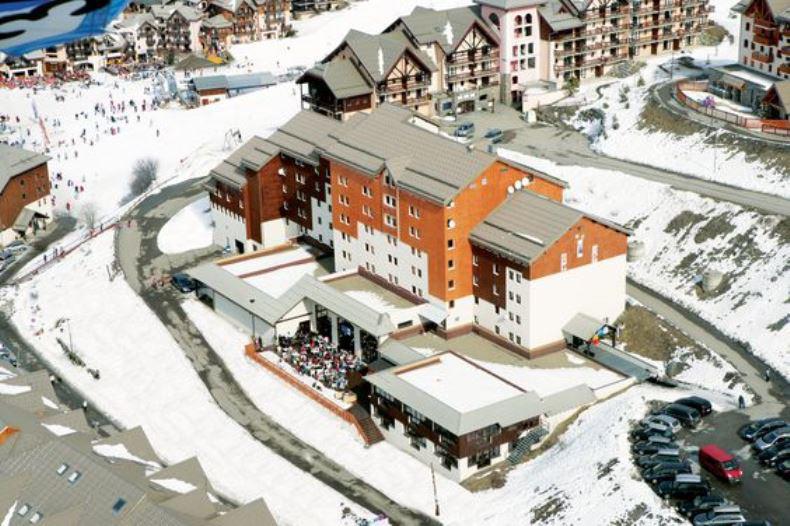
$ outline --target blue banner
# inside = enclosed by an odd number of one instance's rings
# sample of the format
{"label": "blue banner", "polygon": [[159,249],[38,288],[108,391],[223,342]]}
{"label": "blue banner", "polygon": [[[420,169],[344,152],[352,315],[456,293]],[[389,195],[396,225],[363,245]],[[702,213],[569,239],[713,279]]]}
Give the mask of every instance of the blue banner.
{"label": "blue banner", "polygon": [[129,0],[18,0],[6,1],[0,0],[0,50],[10,56],[14,57],[33,51],[70,42],[84,38],[104,33],[108,24],[122,12]]}

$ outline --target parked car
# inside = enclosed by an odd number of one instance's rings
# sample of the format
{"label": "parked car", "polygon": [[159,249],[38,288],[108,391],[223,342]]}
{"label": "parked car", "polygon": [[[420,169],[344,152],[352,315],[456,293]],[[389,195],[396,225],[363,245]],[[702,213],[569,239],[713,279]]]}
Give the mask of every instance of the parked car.
{"label": "parked car", "polygon": [[705,496],[697,497],[692,500],[681,503],[678,507],[678,511],[683,515],[687,517],[693,517],[711,510],[720,506],[724,506],[730,504],[728,500],[718,495],[709,495]]}
{"label": "parked car", "polygon": [[644,470],[642,475],[644,480],[645,480],[652,484],[656,484],[660,482],[674,480],[677,474],[692,474],[691,463],[687,461],[679,461],[677,462],[667,462],[654,465]]}
{"label": "parked car", "polygon": [[709,415],[712,411],[712,404],[707,400],[701,397],[697,396],[689,396],[676,400],[674,404],[679,404],[696,409],[702,417]]}
{"label": "parked car", "polygon": [[176,273],[171,278],[171,282],[176,289],[183,293],[193,292],[196,288],[195,280],[186,274],[182,273]]}
{"label": "parked car", "polygon": [[[664,449],[679,448],[678,444],[667,439],[665,442],[643,441],[636,443],[632,446],[632,452],[636,455],[648,455],[656,453]],[[660,438],[664,439],[664,437],[655,437]]]}
{"label": "parked car", "polygon": [[652,423],[644,425],[638,427],[631,432],[631,435],[634,440],[646,440],[652,436],[659,436],[667,438],[671,438],[674,437],[674,433],[666,426],[659,424]]}
{"label": "parked car", "polygon": [[656,489],[657,494],[664,499],[670,499],[687,500],[702,496],[706,496],[710,494],[710,485],[698,475],[678,474],[674,480],[666,481],[659,483]]}
{"label": "parked car", "polygon": [[763,521],[757,520],[759,521],[747,521],[740,524],[738,525],[741,526],[772,526],[772,523],[769,521]]}
{"label": "parked car", "polygon": [[765,450],[774,445],[779,445],[790,442],[790,425],[774,430],[764,435],[755,442],[752,446],[755,451],[760,452]]}
{"label": "parked car", "polygon": [[485,138],[490,140],[492,144],[497,144],[501,142],[504,138],[504,134],[502,130],[497,128],[486,130]]}
{"label": "parked car", "polygon": [[653,454],[647,455],[643,455],[637,458],[636,464],[643,469],[654,465],[666,462],[674,462],[682,460],[680,450],[676,448],[672,449],[662,449]]}
{"label": "parked car", "polygon": [[752,442],[769,432],[787,425],[783,419],[779,418],[767,418],[752,422],[741,427],[738,432],[739,436],[745,440]]}
{"label": "parked car", "polygon": [[18,363],[17,357],[14,352],[9,349],[1,340],[0,342],[0,360],[10,364],[14,367],[17,367]]}
{"label": "parked car", "polygon": [[12,251],[8,250],[9,249],[5,249],[0,252],[0,271],[2,271],[9,267],[15,260],[16,258]]}
{"label": "parked car", "polygon": [[742,477],[743,473],[737,458],[731,454],[714,444],[709,444],[701,447],[699,451],[699,463],[704,468],[719,479],[732,483],[740,482]]}
{"label": "parked car", "polygon": [[784,460],[778,463],[776,469],[776,473],[780,476],[787,480],[790,480],[790,460]]}
{"label": "parked car", "polygon": [[732,511],[732,512],[718,508],[693,517],[692,524],[695,526],[728,526],[741,524],[747,521],[746,520],[739,508],[735,507],[738,511]]}
{"label": "parked car", "polygon": [[767,466],[774,466],[782,462],[782,461],[790,459],[790,446],[784,445],[779,447],[773,446],[768,448],[757,455],[758,462]]}
{"label": "parked car", "polygon": [[642,423],[652,422],[665,425],[669,428],[675,433],[680,432],[681,424],[678,419],[666,414],[656,414],[654,415],[650,415],[644,419],[643,419]]}
{"label": "parked car", "polygon": [[454,133],[455,137],[467,138],[472,137],[475,132],[475,127],[474,123],[468,122],[462,122],[456,129]]}
{"label": "parked car", "polygon": [[671,416],[680,421],[683,426],[692,428],[697,426],[701,420],[700,412],[695,409],[681,404],[672,403],[653,413],[656,414],[663,414]]}
{"label": "parked car", "polygon": [[27,251],[29,247],[22,239],[18,239],[13,241],[6,245],[5,250],[9,251],[16,256],[20,255]]}

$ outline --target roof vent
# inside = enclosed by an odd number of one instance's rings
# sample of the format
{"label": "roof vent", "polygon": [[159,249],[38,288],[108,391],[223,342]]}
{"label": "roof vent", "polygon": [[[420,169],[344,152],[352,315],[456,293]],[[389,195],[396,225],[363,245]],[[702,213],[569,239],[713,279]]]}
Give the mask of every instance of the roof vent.
{"label": "roof vent", "polygon": [[514,235],[521,238],[540,245],[544,247],[544,243],[541,239],[531,235],[524,233],[516,232],[518,233],[514,233]]}

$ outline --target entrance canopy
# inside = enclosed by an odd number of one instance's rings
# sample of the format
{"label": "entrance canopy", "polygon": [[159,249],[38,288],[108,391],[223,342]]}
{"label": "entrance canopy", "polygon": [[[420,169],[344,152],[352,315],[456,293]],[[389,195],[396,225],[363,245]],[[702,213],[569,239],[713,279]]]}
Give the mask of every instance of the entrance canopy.
{"label": "entrance canopy", "polygon": [[606,324],[602,321],[582,313],[578,313],[563,327],[562,331],[567,336],[580,338],[586,342],[591,340],[596,333]]}

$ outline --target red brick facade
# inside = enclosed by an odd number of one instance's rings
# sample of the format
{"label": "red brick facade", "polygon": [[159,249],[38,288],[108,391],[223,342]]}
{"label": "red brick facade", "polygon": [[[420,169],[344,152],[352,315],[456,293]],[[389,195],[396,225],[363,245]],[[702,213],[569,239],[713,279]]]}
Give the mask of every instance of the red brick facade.
{"label": "red brick facade", "polygon": [[47,164],[46,163],[11,178],[6,185],[0,192],[0,231],[10,228],[24,207],[48,196],[50,192],[50,182]]}

